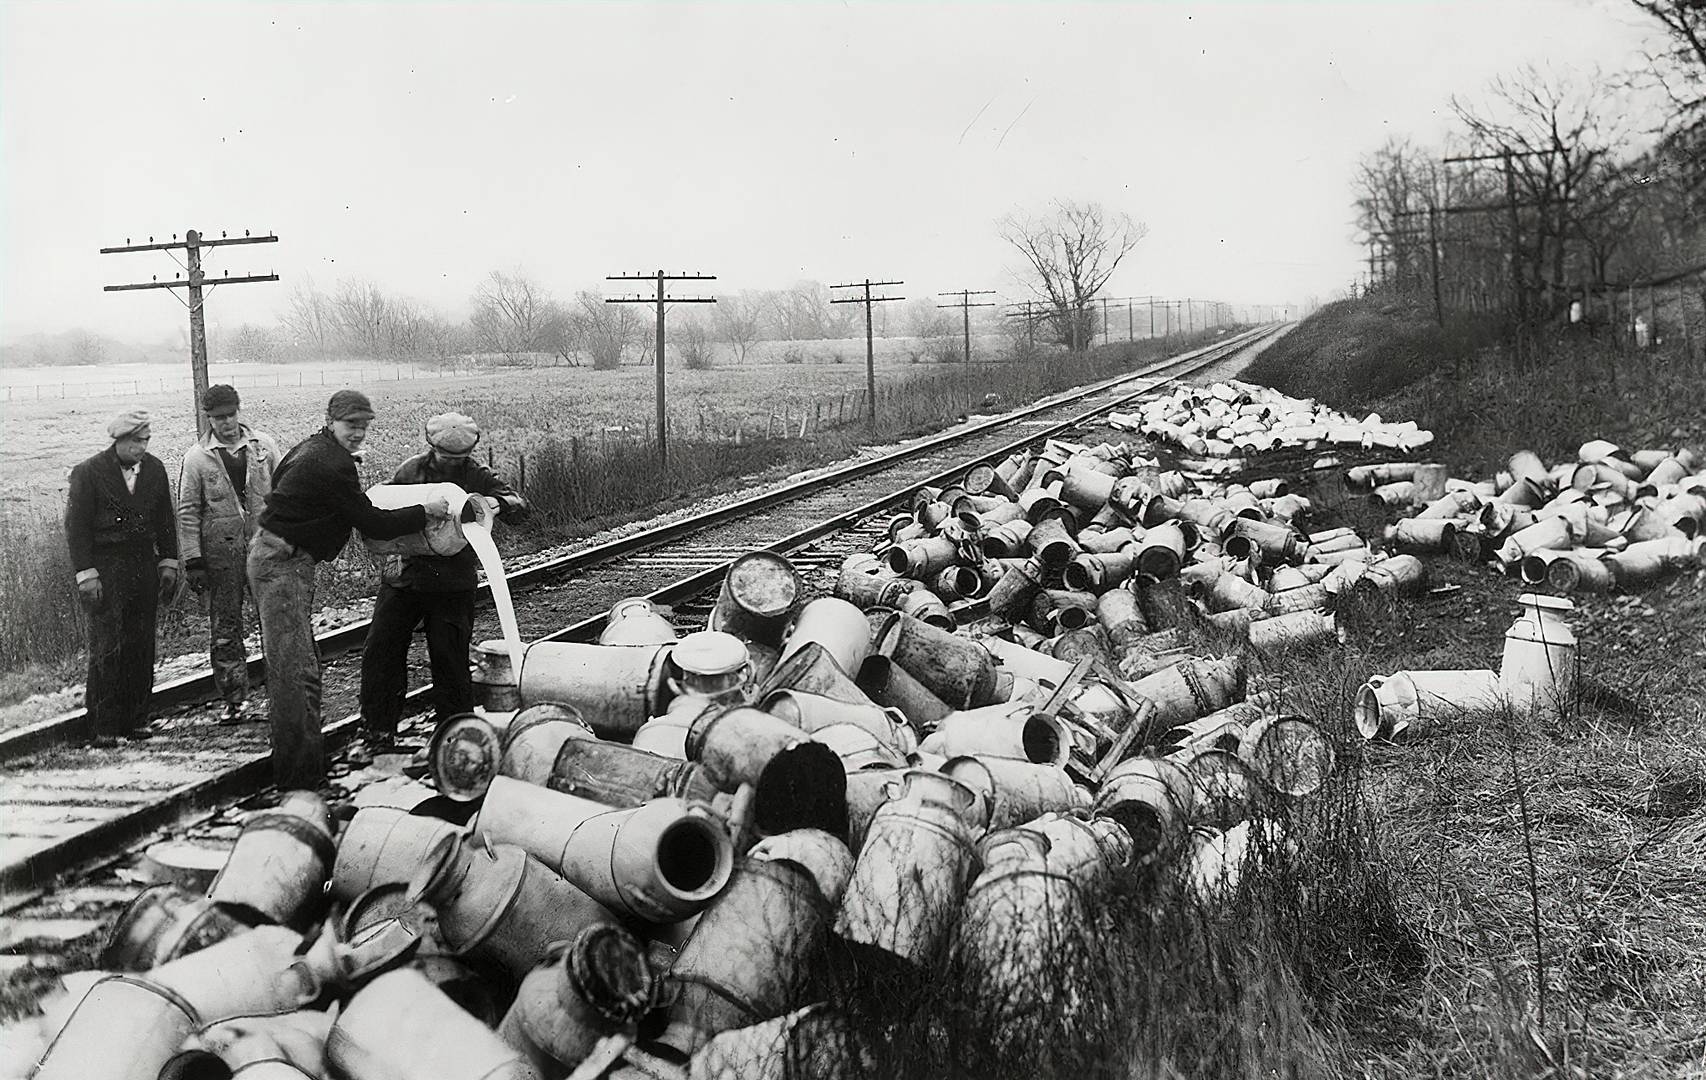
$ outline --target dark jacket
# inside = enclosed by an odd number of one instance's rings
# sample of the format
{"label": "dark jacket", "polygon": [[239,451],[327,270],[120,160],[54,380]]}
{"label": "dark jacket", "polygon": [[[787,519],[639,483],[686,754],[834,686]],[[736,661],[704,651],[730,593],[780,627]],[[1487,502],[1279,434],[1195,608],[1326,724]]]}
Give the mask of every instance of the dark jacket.
{"label": "dark jacket", "polygon": [[135,493],[127,488],[116,452],[110,447],[73,467],[64,524],[74,572],[98,568],[98,563],[116,558],[136,558],[175,564],[179,549],[170,483],[161,460],[148,453],[140,459]]}
{"label": "dark jacket", "polygon": [[309,552],[317,563],[334,559],[346,544],[353,528],[374,539],[392,539],[425,529],[428,519],[424,507],[414,506],[385,511],[374,507],[362,489],[354,459],[327,430],[323,429],[299,443],[280,460],[273,474],[273,487],[260,520],[261,527]]}
{"label": "dark jacket", "polygon": [[[454,483],[465,491],[498,499],[500,517],[515,518],[526,513],[526,505],[522,497],[488,467],[469,457],[453,463],[436,461],[429,451],[408,459],[398,469],[392,482],[398,484]],[[452,556],[392,556],[385,561],[383,579],[387,585],[430,592],[473,590],[478,586],[478,557],[471,547],[466,547]]]}

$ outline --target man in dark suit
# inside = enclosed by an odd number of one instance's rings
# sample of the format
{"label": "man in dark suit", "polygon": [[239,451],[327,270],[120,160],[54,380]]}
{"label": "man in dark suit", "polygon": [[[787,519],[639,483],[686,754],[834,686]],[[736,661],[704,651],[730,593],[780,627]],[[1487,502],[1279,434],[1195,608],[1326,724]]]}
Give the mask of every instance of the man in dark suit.
{"label": "man in dark suit", "polygon": [[107,425],[111,446],[77,465],[71,472],[65,527],[81,603],[89,615],[89,657],[85,699],[93,745],[114,746],[118,737],[146,738],[154,733],[149,717],[156,643],[157,605],[172,598],[178,583],[178,541],[170,482],[161,461],[147,452],[151,436],[149,412],[138,409],[121,414]]}

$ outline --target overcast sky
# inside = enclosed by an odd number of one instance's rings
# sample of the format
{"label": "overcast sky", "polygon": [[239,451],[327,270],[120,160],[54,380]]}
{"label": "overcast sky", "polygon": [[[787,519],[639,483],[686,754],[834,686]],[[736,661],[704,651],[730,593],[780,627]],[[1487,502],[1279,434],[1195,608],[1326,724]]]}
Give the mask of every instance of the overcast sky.
{"label": "overcast sky", "polygon": [[0,337],[84,326],[135,341],[175,336],[184,313],[163,291],[103,295],[100,286],[175,271],[167,254],[97,255],[98,247],[186,230],[277,232],[280,243],[215,252],[211,272],[280,272],[283,282],[221,288],[208,303],[214,323],[270,322],[295,284],[360,276],[461,318],[475,283],[491,269],[523,270],[559,295],[603,284],[605,274],[660,267],[718,274],[718,292],[884,276],[903,279],[908,297],[959,288],[1015,290],[995,220],[1061,196],[1098,201],[1148,224],[1149,234],[1109,285],[1114,295],[1157,294],[1271,303],[1340,291],[1359,268],[1349,206],[1355,162],[1393,133],[1435,141],[1449,128],[1449,100],[1527,62],[1622,72],[1637,64],[1645,24],[1618,0],[1520,0],[1189,3],[368,3],[0,2]]}

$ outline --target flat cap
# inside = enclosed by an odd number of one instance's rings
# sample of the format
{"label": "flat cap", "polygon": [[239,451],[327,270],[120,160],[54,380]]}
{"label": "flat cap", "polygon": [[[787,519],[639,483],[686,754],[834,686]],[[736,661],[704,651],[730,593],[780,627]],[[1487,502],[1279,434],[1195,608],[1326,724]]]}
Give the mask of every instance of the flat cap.
{"label": "flat cap", "polygon": [[327,408],[327,418],[333,420],[372,419],[375,414],[369,399],[363,392],[351,389],[338,390],[330,399]]}
{"label": "flat cap", "polygon": [[111,439],[118,440],[149,429],[151,420],[149,411],[143,409],[133,409],[120,414],[112,419],[107,426],[107,433]]}
{"label": "flat cap", "polygon": [[425,437],[428,445],[443,453],[451,455],[465,455],[471,452],[479,441],[481,433],[476,421],[469,416],[455,412],[447,412],[430,417],[425,423]]}
{"label": "flat cap", "polygon": [[206,388],[202,394],[201,403],[202,410],[209,413],[222,408],[236,409],[240,407],[239,395],[236,389],[228,384],[215,384]]}

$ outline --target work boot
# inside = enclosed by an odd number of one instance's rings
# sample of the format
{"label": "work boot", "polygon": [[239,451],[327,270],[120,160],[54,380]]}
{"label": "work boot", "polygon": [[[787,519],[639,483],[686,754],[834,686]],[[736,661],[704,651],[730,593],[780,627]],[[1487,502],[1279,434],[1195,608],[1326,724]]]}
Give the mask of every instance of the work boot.
{"label": "work boot", "polygon": [[139,725],[124,734],[122,738],[131,741],[146,741],[159,734],[163,734],[166,730],[165,722],[161,720],[152,720]]}
{"label": "work boot", "polygon": [[376,755],[396,752],[394,736],[387,734],[366,733],[358,736],[346,746],[341,756],[353,769],[365,768],[372,765]]}

